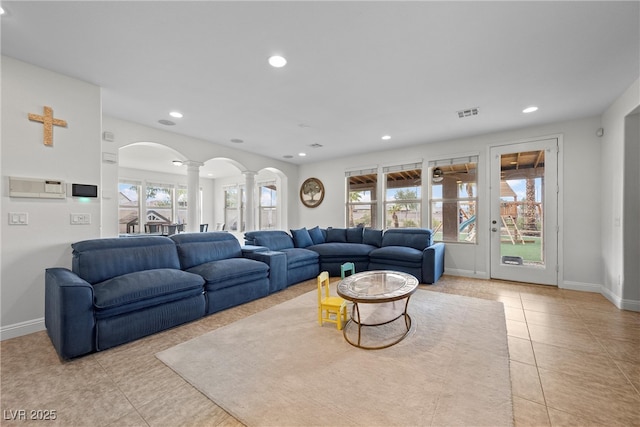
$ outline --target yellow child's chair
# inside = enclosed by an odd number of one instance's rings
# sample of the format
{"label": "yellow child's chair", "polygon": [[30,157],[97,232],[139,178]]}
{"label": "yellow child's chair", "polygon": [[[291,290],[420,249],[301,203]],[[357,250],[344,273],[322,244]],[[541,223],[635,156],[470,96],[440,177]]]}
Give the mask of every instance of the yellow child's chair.
{"label": "yellow child's chair", "polygon": [[318,320],[320,325],[326,322],[336,323],[338,330],[342,330],[343,326],[347,321],[347,301],[337,296],[330,296],[329,276],[328,272],[324,271],[320,273],[317,279],[318,285]]}

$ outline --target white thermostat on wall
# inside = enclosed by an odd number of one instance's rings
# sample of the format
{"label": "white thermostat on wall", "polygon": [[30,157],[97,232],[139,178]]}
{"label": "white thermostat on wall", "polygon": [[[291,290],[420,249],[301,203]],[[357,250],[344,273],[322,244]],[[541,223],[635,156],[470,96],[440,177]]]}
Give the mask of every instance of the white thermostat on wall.
{"label": "white thermostat on wall", "polygon": [[13,177],[9,177],[10,189],[9,193],[10,197],[39,198],[62,199],[66,197],[66,187],[63,181],[51,179],[21,178]]}

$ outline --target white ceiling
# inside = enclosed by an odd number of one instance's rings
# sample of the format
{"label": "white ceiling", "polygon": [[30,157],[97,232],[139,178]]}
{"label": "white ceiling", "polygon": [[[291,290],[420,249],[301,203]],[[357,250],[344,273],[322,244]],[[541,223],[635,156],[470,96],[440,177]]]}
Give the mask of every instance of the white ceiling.
{"label": "white ceiling", "polygon": [[[2,1],[2,54],[102,86],[104,114],[298,164],[304,164],[358,153],[408,146],[600,114],[640,76],[640,10],[638,1],[568,2],[335,2],[320,1],[274,2],[153,1],[65,2]],[[266,59],[273,54],[284,54],[289,64],[280,70],[269,66]],[[457,111],[478,106],[480,115],[459,119]],[[541,108],[534,114],[522,114],[522,109],[533,104]],[[185,118],[173,119],[167,114],[172,110],[180,110]],[[162,119],[175,121],[177,125],[169,127],[157,123]],[[230,142],[235,138],[245,141],[240,145]],[[385,133],[392,137],[387,141],[380,140]]]}

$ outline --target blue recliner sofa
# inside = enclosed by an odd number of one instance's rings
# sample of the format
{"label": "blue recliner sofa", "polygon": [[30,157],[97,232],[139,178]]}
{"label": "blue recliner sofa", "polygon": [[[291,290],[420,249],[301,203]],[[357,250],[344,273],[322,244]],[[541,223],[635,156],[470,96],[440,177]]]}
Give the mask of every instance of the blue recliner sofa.
{"label": "blue recliner sofa", "polygon": [[172,235],[170,239],[174,241],[176,245],[181,268],[187,272],[195,274],[204,278],[204,292],[207,304],[206,314],[210,314],[269,295],[269,267],[266,263],[244,257],[238,240],[231,234],[223,232],[219,233],[211,233],[184,233]]}
{"label": "blue recliner sofa", "polygon": [[95,239],[73,243],[72,271],[65,268],[48,268],[45,275],[45,326],[54,346],[61,357],[67,359],[116,346],[204,316],[206,307],[203,277],[181,270],[176,247],[171,239],[159,236],[152,237]]}
{"label": "blue recliner sofa", "polygon": [[277,272],[272,278],[277,286],[285,266],[285,257],[282,253],[245,254],[236,238],[227,232],[183,233],[170,237],[161,236],[94,239],[72,244],[73,251],[72,268],[48,268],[45,275],[45,326],[55,349],[62,358],[67,359],[110,348],[202,317],[209,314],[268,295],[272,289],[270,270]]}

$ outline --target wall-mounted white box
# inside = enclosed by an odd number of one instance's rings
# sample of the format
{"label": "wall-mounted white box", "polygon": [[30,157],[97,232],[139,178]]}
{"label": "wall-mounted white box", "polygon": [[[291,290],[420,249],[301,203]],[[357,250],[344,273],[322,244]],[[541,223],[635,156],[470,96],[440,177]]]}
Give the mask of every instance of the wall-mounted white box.
{"label": "wall-mounted white box", "polygon": [[58,199],[62,199],[66,197],[66,186],[64,182],[59,180],[45,179],[25,178],[9,177],[9,193],[10,197],[41,198]]}

